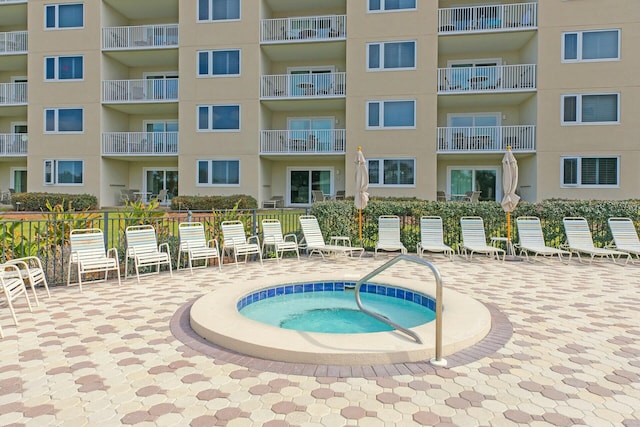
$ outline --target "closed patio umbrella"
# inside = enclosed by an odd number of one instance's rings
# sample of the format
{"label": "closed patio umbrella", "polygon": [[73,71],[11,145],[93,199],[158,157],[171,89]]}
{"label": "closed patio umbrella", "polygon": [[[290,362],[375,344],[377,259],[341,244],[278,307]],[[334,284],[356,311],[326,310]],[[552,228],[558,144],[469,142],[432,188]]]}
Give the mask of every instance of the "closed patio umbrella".
{"label": "closed patio umbrella", "polygon": [[359,145],[355,160],[356,167],[355,172],[355,195],[354,202],[355,206],[358,211],[359,237],[362,246],[362,210],[367,206],[369,198],[368,189],[369,181],[366,160]]}
{"label": "closed patio umbrella", "polygon": [[506,213],[507,217],[507,238],[510,243],[511,239],[511,226],[510,215],[517,205],[520,199],[520,198],[516,193],[518,182],[518,167],[517,162],[509,145],[505,154],[502,160],[502,177],[503,191],[504,195],[501,204],[503,209]]}

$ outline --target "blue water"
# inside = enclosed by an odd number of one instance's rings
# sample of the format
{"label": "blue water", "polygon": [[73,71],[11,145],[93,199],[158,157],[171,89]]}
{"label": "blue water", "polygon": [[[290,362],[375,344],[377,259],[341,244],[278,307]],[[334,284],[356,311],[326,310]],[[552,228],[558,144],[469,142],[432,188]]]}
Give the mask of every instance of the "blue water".
{"label": "blue water", "polygon": [[[376,319],[361,312],[356,305],[354,291],[328,291],[326,292],[308,292],[274,296],[248,305],[240,310],[241,314],[251,319],[282,328],[303,331],[343,334],[376,332],[393,330],[392,328]],[[435,317],[434,311],[413,302],[377,294],[361,293],[361,299],[365,308],[385,316],[399,325],[410,328],[432,321]]]}

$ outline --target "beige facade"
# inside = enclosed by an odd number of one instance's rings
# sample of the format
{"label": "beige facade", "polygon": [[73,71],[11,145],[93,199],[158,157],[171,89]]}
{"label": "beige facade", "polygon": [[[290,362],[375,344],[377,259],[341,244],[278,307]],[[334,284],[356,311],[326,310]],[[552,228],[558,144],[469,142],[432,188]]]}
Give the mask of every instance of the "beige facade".
{"label": "beige facade", "polygon": [[637,143],[640,90],[639,57],[633,53],[640,36],[640,3],[636,0],[526,1],[326,0],[135,0],[0,0],[0,190],[88,193],[98,196],[101,206],[119,205],[121,189],[134,189],[146,198],[166,188],[170,196],[250,194],[260,201],[283,195],[287,206],[310,206],[312,189],[333,196],[340,190],[353,195],[354,154],[360,145],[369,162],[371,196],[404,196],[435,200],[437,190],[453,200],[468,191],[480,189],[483,200],[501,200],[501,160],[507,146],[513,149],[520,166],[519,194],[527,201],[550,199],[635,199],[640,182],[640,150]]}

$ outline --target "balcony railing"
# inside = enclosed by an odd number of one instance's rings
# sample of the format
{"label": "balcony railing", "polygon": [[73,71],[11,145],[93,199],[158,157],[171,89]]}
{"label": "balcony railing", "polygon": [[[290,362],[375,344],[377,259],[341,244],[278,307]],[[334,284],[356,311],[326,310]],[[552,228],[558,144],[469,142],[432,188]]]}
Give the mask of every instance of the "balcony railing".
{"label": "balcony railing", "polygon": [[288,42],[311,41],[344,40],[346,36],[346,15],[330,15],[328,16],[296,17],[269,19],[263,19],[261,22],[261,43],[277,43]]}
{"label": "balcony railing", "polygon": [[292,130],[267,130],[261,131],[260,144],[260,154],[345,154],[345,129],[334,129],[332,130],[308,130],[304,131]]}
{"label": "balcony railing", "polygon": [[343,71],[338,73],[300,74],[268,75],[261,76],[261,98],[303,98],[326,97],[345,97],[345,79],[346,75]]}
{"label": "balcony railing", "polygon": [[103,81],[103,102],[113,102],[117,103],[124,102],[151,102],[174,101],[178,99],[178,78],[169,78],[167,79],[153,79],[131,80],[113,80]]}
{"label": "balcony railing", "polygon": [[0,83],[0,105],[20,105],[27,104],[27,83],[21,82],[23,83]]}
{"label": "balcony railing", "polygon": [[438,10],[438,26],[440,34],[467,32],[478,32],[516,30],[527,30],[537,27],[537,3],[532,2],[527,3],[496,5],[485,5],[477,6],[444,8]]}
{"label": "balcony railing", "polygon": [[0,54],[16,54],[27,53],[27,49],[28,31],[13,31],[11,32],[4,32],[0,33]]}
{"label": "balcony railing", "polygon": [[129,26],[117,27],[109,27],[103,28],[102,33],[103,38],[102,45],[102,49],[136,49],[159,48],[173,48],[177,47],[179,41],[178,36],[178,24],[164,24],[160,25]]}
{"label": "balcony railing", "polygon": [[499,126],[477,127],[441,127],[437,128],[437,153],[498,152],[504,152],[509,145],[514,152],[535,152],[535,126],[531,125],[523,125],[519,126]]}
{"label": "balcony railing", "polygon": [[106,132],[102,134],[102,155],[178,155],[178,132]]}
{"label": "balcony railing", "polygon": [[23,133],[9,133],[7,134],[0,134],[0,157],[25,156],[27,155],[27,146],[28,138],[27,134]]}
{"label": "balcony railing", "polygon": [[480,67],[466,67],[444,68],[438,69],[438,93],[483,92],[499,92],[528,91],[536,89],[536,64],[526,64],[524,65],[515,65]]}
{"label": "balcony railing", "polygon": [[0,5],[3,4],[14,4],[23,3],[27,3],[28,0],[0,0]]}

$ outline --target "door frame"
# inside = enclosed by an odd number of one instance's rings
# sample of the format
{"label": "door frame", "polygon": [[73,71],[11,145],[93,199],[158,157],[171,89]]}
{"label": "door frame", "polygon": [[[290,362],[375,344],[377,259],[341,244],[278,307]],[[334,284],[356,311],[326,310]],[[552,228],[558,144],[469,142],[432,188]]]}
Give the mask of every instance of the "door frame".
{"label": "door frame", "polygon": [[[142,176],[142,182],[141,191],[146,192],[153,193],[148,190],[147,183],[147,171],[162,171],[165,173],[163,185],[163,189],[167,189],[166,186],[166,171],[178,172],[178,167],[168,166],[158,166],[156,167],[150,166],[148,167],[143,167],[142,170],[143,171]],[[169,193],[167,196],[166,203],[169,204]],[[178,189],[179,187],[179,175],[177,175],[178,179]]]}
{"label": "door frame", "polygon": [[[332,166],[288,166],[286,169],[286,195],[285,197],[287,206],[298,207],[306,207],[311,206],[313,200],[310,200],[308,204],[296,203],[295,204],[291,202],[291,172],[298,171],[305,171],[309,173],[309,174],[314,171],[330,171],[330,194],[334,194],[335,182],[335,168]],[[312,186],[311,180],[309,180],[309,185]],[[311,194],[311,187],[309,190],[309,194]]]}
{"label": "door frame", "polygon": [[10,183],[9,188],[11,188],[15,189],[15,172],[26,172],[28,175],[28,171],[27,167],[21,167],[23,166],[17,167],[10,167]]}
{"label": "door frame", "polygon": [[495,171],[496,175],[495,201],[502,201],[502,166],[482,165],[449,165],[446,170],[446,190],[447,194],[451,195],[451,172],[454,170],[472,170],[472,190],[475,190],[475,170],[488,170]]}

